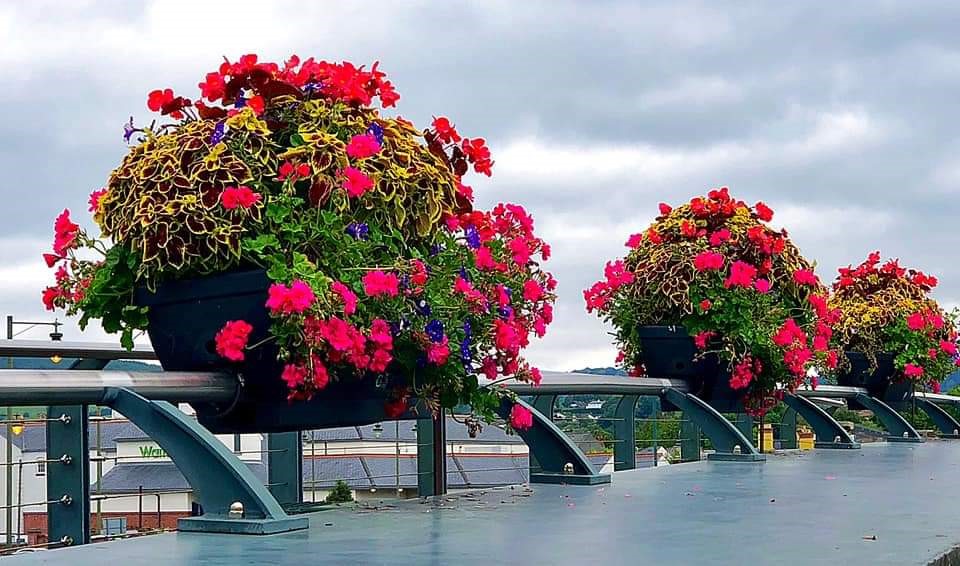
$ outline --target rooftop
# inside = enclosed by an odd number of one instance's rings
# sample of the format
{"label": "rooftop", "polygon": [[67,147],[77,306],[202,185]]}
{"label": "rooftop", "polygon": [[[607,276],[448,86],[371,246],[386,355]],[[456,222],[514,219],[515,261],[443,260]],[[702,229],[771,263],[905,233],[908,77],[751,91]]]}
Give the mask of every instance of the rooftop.
{"label": "rooftop", "polygon": [[377,507],[345,507],[313,515],[310,530],[267,537],[174,533],[6,558],[13,564],[38,564],[56,560],[76,566],[101,565],[106,559],[115,563],[232,565],[240,563],[301,564],[389,563],[393,564],[462,563],[585,564],[602,559],[605,564],[867,564],[926,564],[960,541],[955,528],[956,504],[950,496],[960,464],[960,443],[930,441],[924,444],[877,443],[858,450],[821,450],[770,457],[765,465],[702,462],[617,473],[609,486],[579,487],[552,485],[506,488],[433,498],[425,504],[415,500]]}

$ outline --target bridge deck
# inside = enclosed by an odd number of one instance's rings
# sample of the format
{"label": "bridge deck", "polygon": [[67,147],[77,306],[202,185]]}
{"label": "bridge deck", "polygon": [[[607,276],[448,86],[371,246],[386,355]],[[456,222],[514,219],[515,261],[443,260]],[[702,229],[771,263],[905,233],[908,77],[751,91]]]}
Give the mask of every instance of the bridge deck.
{"label": "bridge deck", "polygon": [[764,466],[704,462],[617,473],[612,484],[604,487],[534,486],[532,494],[523,488],[492,490],[481,496],[452,495],[427,504],[412,500],[380,510],[337,509],[311,515],[311,530],[263,538],[185,533],[159,535],[7,558],[11,564],[55,563],[76,565],[203,564],[212,566],[240,564],[527,564],[925,564],[960,541],[956,526],[956,505],[951,495],[960,462],[960,443],[932,441],[921,445],[877,444],[858,451],[815,451],[771,457]]}

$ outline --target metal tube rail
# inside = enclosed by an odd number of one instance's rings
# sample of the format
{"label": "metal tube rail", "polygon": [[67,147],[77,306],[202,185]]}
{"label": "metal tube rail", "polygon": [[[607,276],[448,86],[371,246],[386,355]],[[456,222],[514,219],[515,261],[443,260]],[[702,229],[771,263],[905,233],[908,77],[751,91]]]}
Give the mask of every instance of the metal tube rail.
{"label": "metal tube rail", "polygon": [[237,379],[230,374],[194,372],[136,372],[101,370],[0,370],[0,405],[34,406],[94,404],[103,404],[109,389],[125,388],[151,400],[163,400],[172,402],[229,403],[236,397],[239,385]]}
{"label": "metal tube rail", "polygon": [[659,395],[663,389],[672,388],[687,393],[689,387],[687,381],[655,378],[633,378],[629,377],[555,372],[544,372],[540,385],[512,380],[503,380],[503,385],[513,392],[522,395],[567,395],[586,394],[609,395]]}
{"label": "metal tube rail", "polygon": [[865,388],[845,386],[827,385],[819,385],[815,390],[807,387],[798,388],[794,393],[799,396],[819,398],[832,399],[847,399],[854,398],[859,394],[869,394]]}
{"label": "metal tube rail", "polygon": [[156,360],[156,356],[151,347],[147,346],[135,346],[131,351],[107,344],[91,342],[59,342],[36,340],[8,340],[0,342],[0,357],[29,357],[40,358],[58,356],[62,358],[81,359],[114,360]]}

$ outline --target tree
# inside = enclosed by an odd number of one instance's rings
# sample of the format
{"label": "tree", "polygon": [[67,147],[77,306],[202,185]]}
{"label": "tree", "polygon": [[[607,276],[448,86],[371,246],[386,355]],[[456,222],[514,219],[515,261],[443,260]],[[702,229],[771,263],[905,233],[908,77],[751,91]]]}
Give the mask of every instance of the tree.
{"label": "tree", "polygon": [[326,503],[344,503],[353,501],[353,496],[349,487],[345,481],[338,479],[334,487],[325,499]]}

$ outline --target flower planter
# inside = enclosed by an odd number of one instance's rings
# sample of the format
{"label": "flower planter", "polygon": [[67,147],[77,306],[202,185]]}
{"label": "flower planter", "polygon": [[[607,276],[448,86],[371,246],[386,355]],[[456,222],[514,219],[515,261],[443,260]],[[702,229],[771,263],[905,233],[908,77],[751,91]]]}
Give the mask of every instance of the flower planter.
{"label": "flower planter", "polygon": [[196,406],[200,422],[215,432],[280,432],[314,427],[363,425],[385,419],[383,406],[387,389],[377,386],[376,378],[359,378],[351,374],[339,376],[309,401],[287,401],[288,390],[280,377],[282,365],[277,359],[277,348],[271,341],[246,352],[246,359],[240,363],[230,363],[215,352],[214,337],[228,320],[245,320],[254,327],[249,344],[255,344],[268,337],[271,320],[265,305],[269,280],[263,270],[233,272],[164,283],[153,292],[141,288],[135,297],[139,305],[150,307],[148,333],[160,363],[166,371],[233,371],[241,377],[243,385],[238,401],[231,407]]}
{"label": "flower planter", "polygon": [[877,368],[871,372],[869,359],[863,353],[855,352],[844,352],[850,363],[850,367],[838,376],[838,385],[866,388],[869,394],[888,403],[900,403],[906,401],[912,396],[913,388],[912,383],[907,379],[894,380],[895,371],[894,356],[888,353],[877,354]]}
{"label": "flower planter", "polygon": [[687,382],[691,393],[702,399],[721,412],[737,412],[742,410],[741,395],[729,386],[730,372],[715,353],[708,353],[698,358],[696,346],[693,339],[682,326],[642,326],[637,330],[642,349],[643,360],[647,375],[654,378],[680,379]]}

